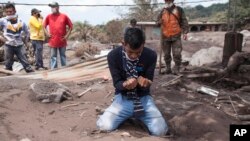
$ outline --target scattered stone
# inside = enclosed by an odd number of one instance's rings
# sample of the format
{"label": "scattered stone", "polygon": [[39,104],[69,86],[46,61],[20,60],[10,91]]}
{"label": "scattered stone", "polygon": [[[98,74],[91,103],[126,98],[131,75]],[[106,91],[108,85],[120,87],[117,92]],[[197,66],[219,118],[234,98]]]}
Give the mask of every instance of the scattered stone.
{"label": "scattered stone", "polygon": [[123,132],[122,134],[121,132],[121,136],[127,137],[131,137],[130,133],[128,132]]}
{"label": "scattered stone", "polygon": [[21,139],[20,141],[32,141],[28,138],[23,138],[25,139]]}
{"label": "scattered stone", "polygon": [[98,106],[96,106],[95,109],[97,113],[97,115],[99,115],[103,114],[105,110],[101,108]]}
{"label": "scattered stone", "polygon": [[55,110],[53,110],[48,113],[50,115],[51,115],[55,113]]}
{"label": "scattered stone", "polygon": [[217,63],[221,62],[222,60],[222,52],[223,52],[222,48],[218,47],[211,47],[207,49],[202,49],[193,54],[190,61],[190,65],[195,66],[202,66],[206,64]]}
{"label": "scattered stone", "polygon": [[65,86],[61,84],[52,82],[38,82],[30,85],[31,90],[32,90],[34,95],[37,100],[42,102],[43,103],[49,103],[54,102],[59,103],[63,101],[64,100],[71,100],[73,99],[71,91]]}
{"label": "scattered stone", "polygon": [[188,91],[184,88],[181,88],[180,90],[181,92],[185,92]]}

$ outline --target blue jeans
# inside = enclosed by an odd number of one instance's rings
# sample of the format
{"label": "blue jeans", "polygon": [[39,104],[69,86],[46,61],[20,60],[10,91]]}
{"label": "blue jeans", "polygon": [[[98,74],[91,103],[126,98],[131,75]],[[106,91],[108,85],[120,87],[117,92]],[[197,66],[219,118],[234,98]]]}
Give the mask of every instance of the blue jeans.
{"label": "blue jeans", "polygon": [[[127,119],[131,117],[133,117],[133,110],[134,108],[133,101],[128,99],[127,97],[120,94],[116,95],[113,102],[105,111],[99,118],[97,121],[97,126],[100,130],[111,131],[116,129],[123,122]],[[154,103],[152,97],[148,95],[139,98],[142,104],[145,111],[145,115],[137,118],[140,120],[146,125],[151,135],[160,136],[161,136],[165,135],[168,130],[168,127],[165,120],[160,112]]]}
{"label": "blue jeans", "polygon": [[40,68],[44,67],[43,62],[43,41],[39,40],[32,40],[32,45],[34,49],[35,55],[35,66],[39,67]]}
{"label": "blue jeans", "polygon": [[5,66],[7,70],[12,70],[12,66],[14,62],[14,55],[16,55],[18,59],[23,66],[25,70],[30,70],[31,68],[31,67],[25,55],[24,48],[22,45],[17,47],[8,45],[5,45],[4,51],[5,59]]}
{"label": "blue jeans", "polygon": [[57,48],[51,48],[51,54],[50,65],[51,69],[57,68],[57,52],[59,51],[61,63],[61,66],[66,66],[66,56],[65,51],[66,53],[66,47],[59,47]]}

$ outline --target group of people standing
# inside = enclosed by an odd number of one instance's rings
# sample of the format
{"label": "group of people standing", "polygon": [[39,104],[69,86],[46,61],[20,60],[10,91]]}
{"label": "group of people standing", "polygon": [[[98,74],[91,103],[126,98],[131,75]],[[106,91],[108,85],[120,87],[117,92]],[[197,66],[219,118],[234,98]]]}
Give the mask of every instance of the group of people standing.
{"label": "group of people standing", "polygon": [[[3,37],[5,44],[4,48],[5,60],[5,69],[12,70],[12,66],[14,62],[14,55],[16,55],[22,65],[27,73],[35,71],[32,68],[25,55],[24,43],[30,39],[34,50],[35,58],[35,70],[43,69],[47,69],[43,62],[43,43],[47,37],[50,49],[51,56],[50,54],[50,68],[52,69],[57,68],[57,51],[60,54],[61,66],[66,66],[66,57],[65,52],[66,50],[67,40],[72,30],[73,26],[71,21],[68,16],[64,14],[59,12],[59,5],[57,2],[53,2],[47,5],[51,7],[51,14],[47,15],[44,20],[42,14],[41,16],[41,11],[35,8],[31,10],[31,17],[28,23],[28,25],[17,15],[15,5],[11,3],[7,3],[4,8],[4,13],[5,11],[6,16],[0,19],[0,26],[3,31]],[[47,31],[47,25],[50,28]]]}

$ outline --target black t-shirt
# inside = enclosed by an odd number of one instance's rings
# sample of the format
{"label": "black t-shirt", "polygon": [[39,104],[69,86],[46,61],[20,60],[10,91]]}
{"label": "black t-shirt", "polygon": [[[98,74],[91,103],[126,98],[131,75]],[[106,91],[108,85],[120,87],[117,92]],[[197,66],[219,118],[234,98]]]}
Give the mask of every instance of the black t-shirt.
{"label": "black t-shirt", "polygon": [[[111,74],[113,80],[113,84],[115,88],[115,93],[118,94],[120,93],[125,95],[127,90],[123,87],[123,82],[126,81],[126,73],[124,68],[123,67],[122,51],[123,47],[118,47],[110,52],[108,55],[108,63]],[[139,61],[137,67],[138,75],[151,80],[152,82],[153,80],[155,67],[156,67],[157,56],[156,52],[149,48],[145,47],[144,48],[139,59]],[[149,91],[150,91],[149,88],[143,88],[139,86],[137,86],[137,92],[138,96],[142,96],[150,94]]]}

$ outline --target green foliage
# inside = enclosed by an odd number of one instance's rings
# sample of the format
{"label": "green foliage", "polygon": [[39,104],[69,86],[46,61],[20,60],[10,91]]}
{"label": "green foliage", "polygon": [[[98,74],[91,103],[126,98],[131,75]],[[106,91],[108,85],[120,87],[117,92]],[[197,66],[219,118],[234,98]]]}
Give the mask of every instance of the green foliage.
{"label": "green foliage", "polygon": [[118,43],[121,42],[123,34],[123,22],[120,20],[112,20],[108,22],[105,27],[105,30],[108,36],[110,42],[114,43]]}
{"label": "green foliage", "polygon": [[156,12],[158,8],[158,5],[151,5],[152,3],[156,3],[159,1],[157,0],[133,0],[133,2],[134,2],[136,6],[134,7],[129,8],[129,13],[127,14],[127,18],[130,19],[134,18],[138,20],[136,21],[151,21],[155,19],[157,12]]}
{"label": "green foliage", "polygon": [[[222,14],[226,14],[227,8],[227,4],[214,4],[208,7],[205,7],[201,5],[196,5],[198,6],[192,7],[184,8],[185,13],[189,20],[194,21],[198,21],[202,19],[202,20],[211,21],[212,19],[216,21],[219,21],[224,20],[222,21],[226,20],[224,19]],[[218,16],[218,19],[215,18]],[[225,15],[224,16],[225,18]]]}

